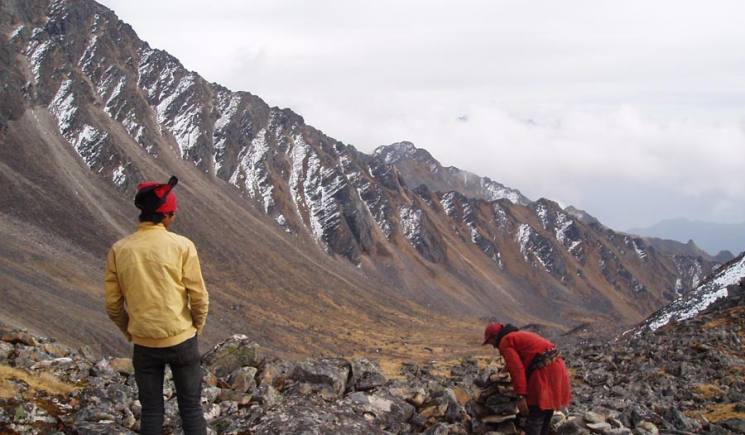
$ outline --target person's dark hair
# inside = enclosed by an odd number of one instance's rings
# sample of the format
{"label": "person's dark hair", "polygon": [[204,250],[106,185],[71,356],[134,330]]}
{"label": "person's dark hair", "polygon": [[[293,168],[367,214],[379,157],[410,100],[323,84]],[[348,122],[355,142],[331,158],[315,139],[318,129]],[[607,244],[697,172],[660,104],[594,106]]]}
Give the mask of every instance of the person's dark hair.
{"label": "person's dark hair", "polygon": [[145,222],[160,223],[165,218],[165,214],[159,213],[145,214],[141,213],[139,216],[139,221],[141,222]]}
{"label": "person's dark hair", "polygon": [[167,216],[171,216],[175,213],[157,213],[147,214],[141,213],[139,216],[139,222],[151,222],[157,224],[161,222]]}

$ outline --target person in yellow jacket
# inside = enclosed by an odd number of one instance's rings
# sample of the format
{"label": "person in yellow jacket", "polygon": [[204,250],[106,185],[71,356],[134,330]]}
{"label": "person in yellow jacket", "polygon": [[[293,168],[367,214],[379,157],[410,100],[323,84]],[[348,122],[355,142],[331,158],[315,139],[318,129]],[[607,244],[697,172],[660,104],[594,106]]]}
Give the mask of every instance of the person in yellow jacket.
{"label": "person in yellow jacket", "polygon": [[176,197],[172,190],[179,180],[172,176],[168,183],[145,182],[138,185],[135,204],[140,210],[140,224],[136,232],[116,242],[108,252],[105,276],[105,301],[108,315],[129,341],[134,342],[133,361],[139,399],[142,405],[141,434],[161,434],[164,416],[163,385],[165,364],[170,366],[176,388],[177,400],[185,434],[206,434],[206,426],[201,407],[201,371],[197,337],[205,326],[209,302],[195,246],[188,238],[167,231],[174,219],[177,206]]}

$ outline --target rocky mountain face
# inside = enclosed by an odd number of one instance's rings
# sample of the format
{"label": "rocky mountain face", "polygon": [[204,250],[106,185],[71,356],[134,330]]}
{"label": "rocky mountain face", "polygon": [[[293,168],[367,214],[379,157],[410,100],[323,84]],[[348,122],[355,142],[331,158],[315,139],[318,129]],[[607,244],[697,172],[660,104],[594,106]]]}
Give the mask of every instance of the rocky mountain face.
{"label": "rocky mountain face", "polygon": [[516,189],[510,188],[488,178],[479,176],[452,166],[444,168],[428,151],[416,147],[410,142],[400,142],[394,144],[378,147],[372,154],[386,163],[396,167],[407,185],[414,187],[424,185],[432,191],[439,191],[443,192],[456,191],[472,198],[494,201],[502,199],[506,199],[513,203],[527,205],[532,202]]}
{"label": "rocky mountain face", "polygon": [[634,330],[638,334],[645,330],[654,331],[672,322],[678,322],[695,317],[699,313],[718,301],[724,299],[740,297],[740,293],[737,289],[737,285],[745,278],[745,252],[718,269],[710,276],[705,279],[698,287],[682,296],[653,314]]}
{"label": "rocky mountain face", "polygon": [[[103,256],[112,242],[132,230],[136,214],[130,202],[138,181],[178,174],[182,208],[175,229],[193,239],[198,246],[214,303],[205,341],[213,343],[237,329],[249,331],[264,344],[304,354],[355,349],[358,339],[325,332],[329,317],[338,320],[339,329],[369,330],[368,326],[390,327],[390,337],[401,337],[400,331],[427,329],[419,319],[428,318],[437,324],[456,325],[454,318],[519,320],[561,328],[600,319],[616,324],[633,323],[696,285],[716,264],[701,256],[660,252],[640,238],[618,233],[544,198],[532,202],[516,190],[452,167],[445,168],[425,151],[405,142],[379,148],[369,155],[324,134],[290,110],[271,107],[254,94],[232,91],[185,69],[176,58],[141,41],[131,27],[106,8],[90,0],[10,0],[0,4],[0,75],[3,85],[0,107],[0,180],[6,187],[0,192],[1,272],[8,279],[0,314],[5,321],[52,333],[51,317],[69,342],[87,342],[91,337],[110,352],[126,348],[99,308]],[[308,329],[312,340],[297,338]],[[81,321],[72,327],[70,316]]]}

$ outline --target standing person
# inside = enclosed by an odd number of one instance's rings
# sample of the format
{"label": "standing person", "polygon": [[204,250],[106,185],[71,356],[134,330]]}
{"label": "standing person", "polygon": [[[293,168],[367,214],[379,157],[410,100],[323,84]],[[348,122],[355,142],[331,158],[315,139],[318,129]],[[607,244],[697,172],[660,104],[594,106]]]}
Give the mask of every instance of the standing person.
{"label": "standing person", "polygon": [[571,390],[568,373],[563,360],[555,345],[539,335],[528,331],[522,331],[510,324],[504,325],[494,322],[485,328],[483,345],[490,344],[499,350],[504,359],[512,380],[514,392],[521,398],[518,407],[521,414],[528,415],[525,431],[527,435],[545,435],[549,433],[551,419],[555,410],[566,407],[571,402]]}
{"label": "standing person", "polygon": [[137,231],[115,243],[108,254],[105,278],[105,296],[107,313],[129,341],[134,342],[133,363],[141,408],[141,434],[161,434],[164,418],[163,385],[165,364],[169,365],[173,375],[184,434],[206,434],[206,424],[201,407],[201,372],[197,336],[204,328],[208,310],[208,299],[195,246],[189,239],[166,230],[174,220],[177,208],[176,197],[172,190],[179,180],[172,176],[167,184],[148,182],[139,184],[134,203],[141,211]]}

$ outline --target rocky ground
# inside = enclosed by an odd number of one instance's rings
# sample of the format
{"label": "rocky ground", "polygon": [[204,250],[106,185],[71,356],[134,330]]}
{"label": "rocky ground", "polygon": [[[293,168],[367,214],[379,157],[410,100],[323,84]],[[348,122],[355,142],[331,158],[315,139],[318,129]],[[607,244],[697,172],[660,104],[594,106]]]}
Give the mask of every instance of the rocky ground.
{"label": "rocky ground", "polygon": [[630,331],[617,340],[603,343],[579,343],[567,352],[566,359],[574,374],[574,413],[594,411],[607,416],[601,422],[613,426],[639,427],[641,421],[651,422],[665,432],[678,433],[684,432],[745,433],[745,291],[741,285],[728,287],[729,296],[713,304],[693,319],[671,324],[654,331],[642,328]]}
{"label": "rocky ground", "polygon": [[[203,407],[212,433],[229,434],[377,434],[475,434],[519,433],[520,420],[508,376],[495,352],[494,360],[467,358],[450,365],[404,363],[398,375],[386,377],[376,363],[365,359],[318,358],[301,361],[280,360],[264,354],[260,347],[243,336],[233,336],[203,355],[204,379]],[[741,290],[733,288],[731,296],[692,320],[604,343],[581,343],[564,351],[573,375],[575,396],[571,409],[554,417],[554,428],[558,433],[639,434],[676,433],[745,433],[745,361],[742,344],[745,339],[745,302]],[[138,430],[140,409],[130,359],[120,358],[98,358],[87,348],[73,349],[52,340],[17,330],[3,330],[0,342],[0,433],[37,433],[128,434]],[[179,433],[179,420],[173,385],[167,374],[165,392],[167,433]]]}

